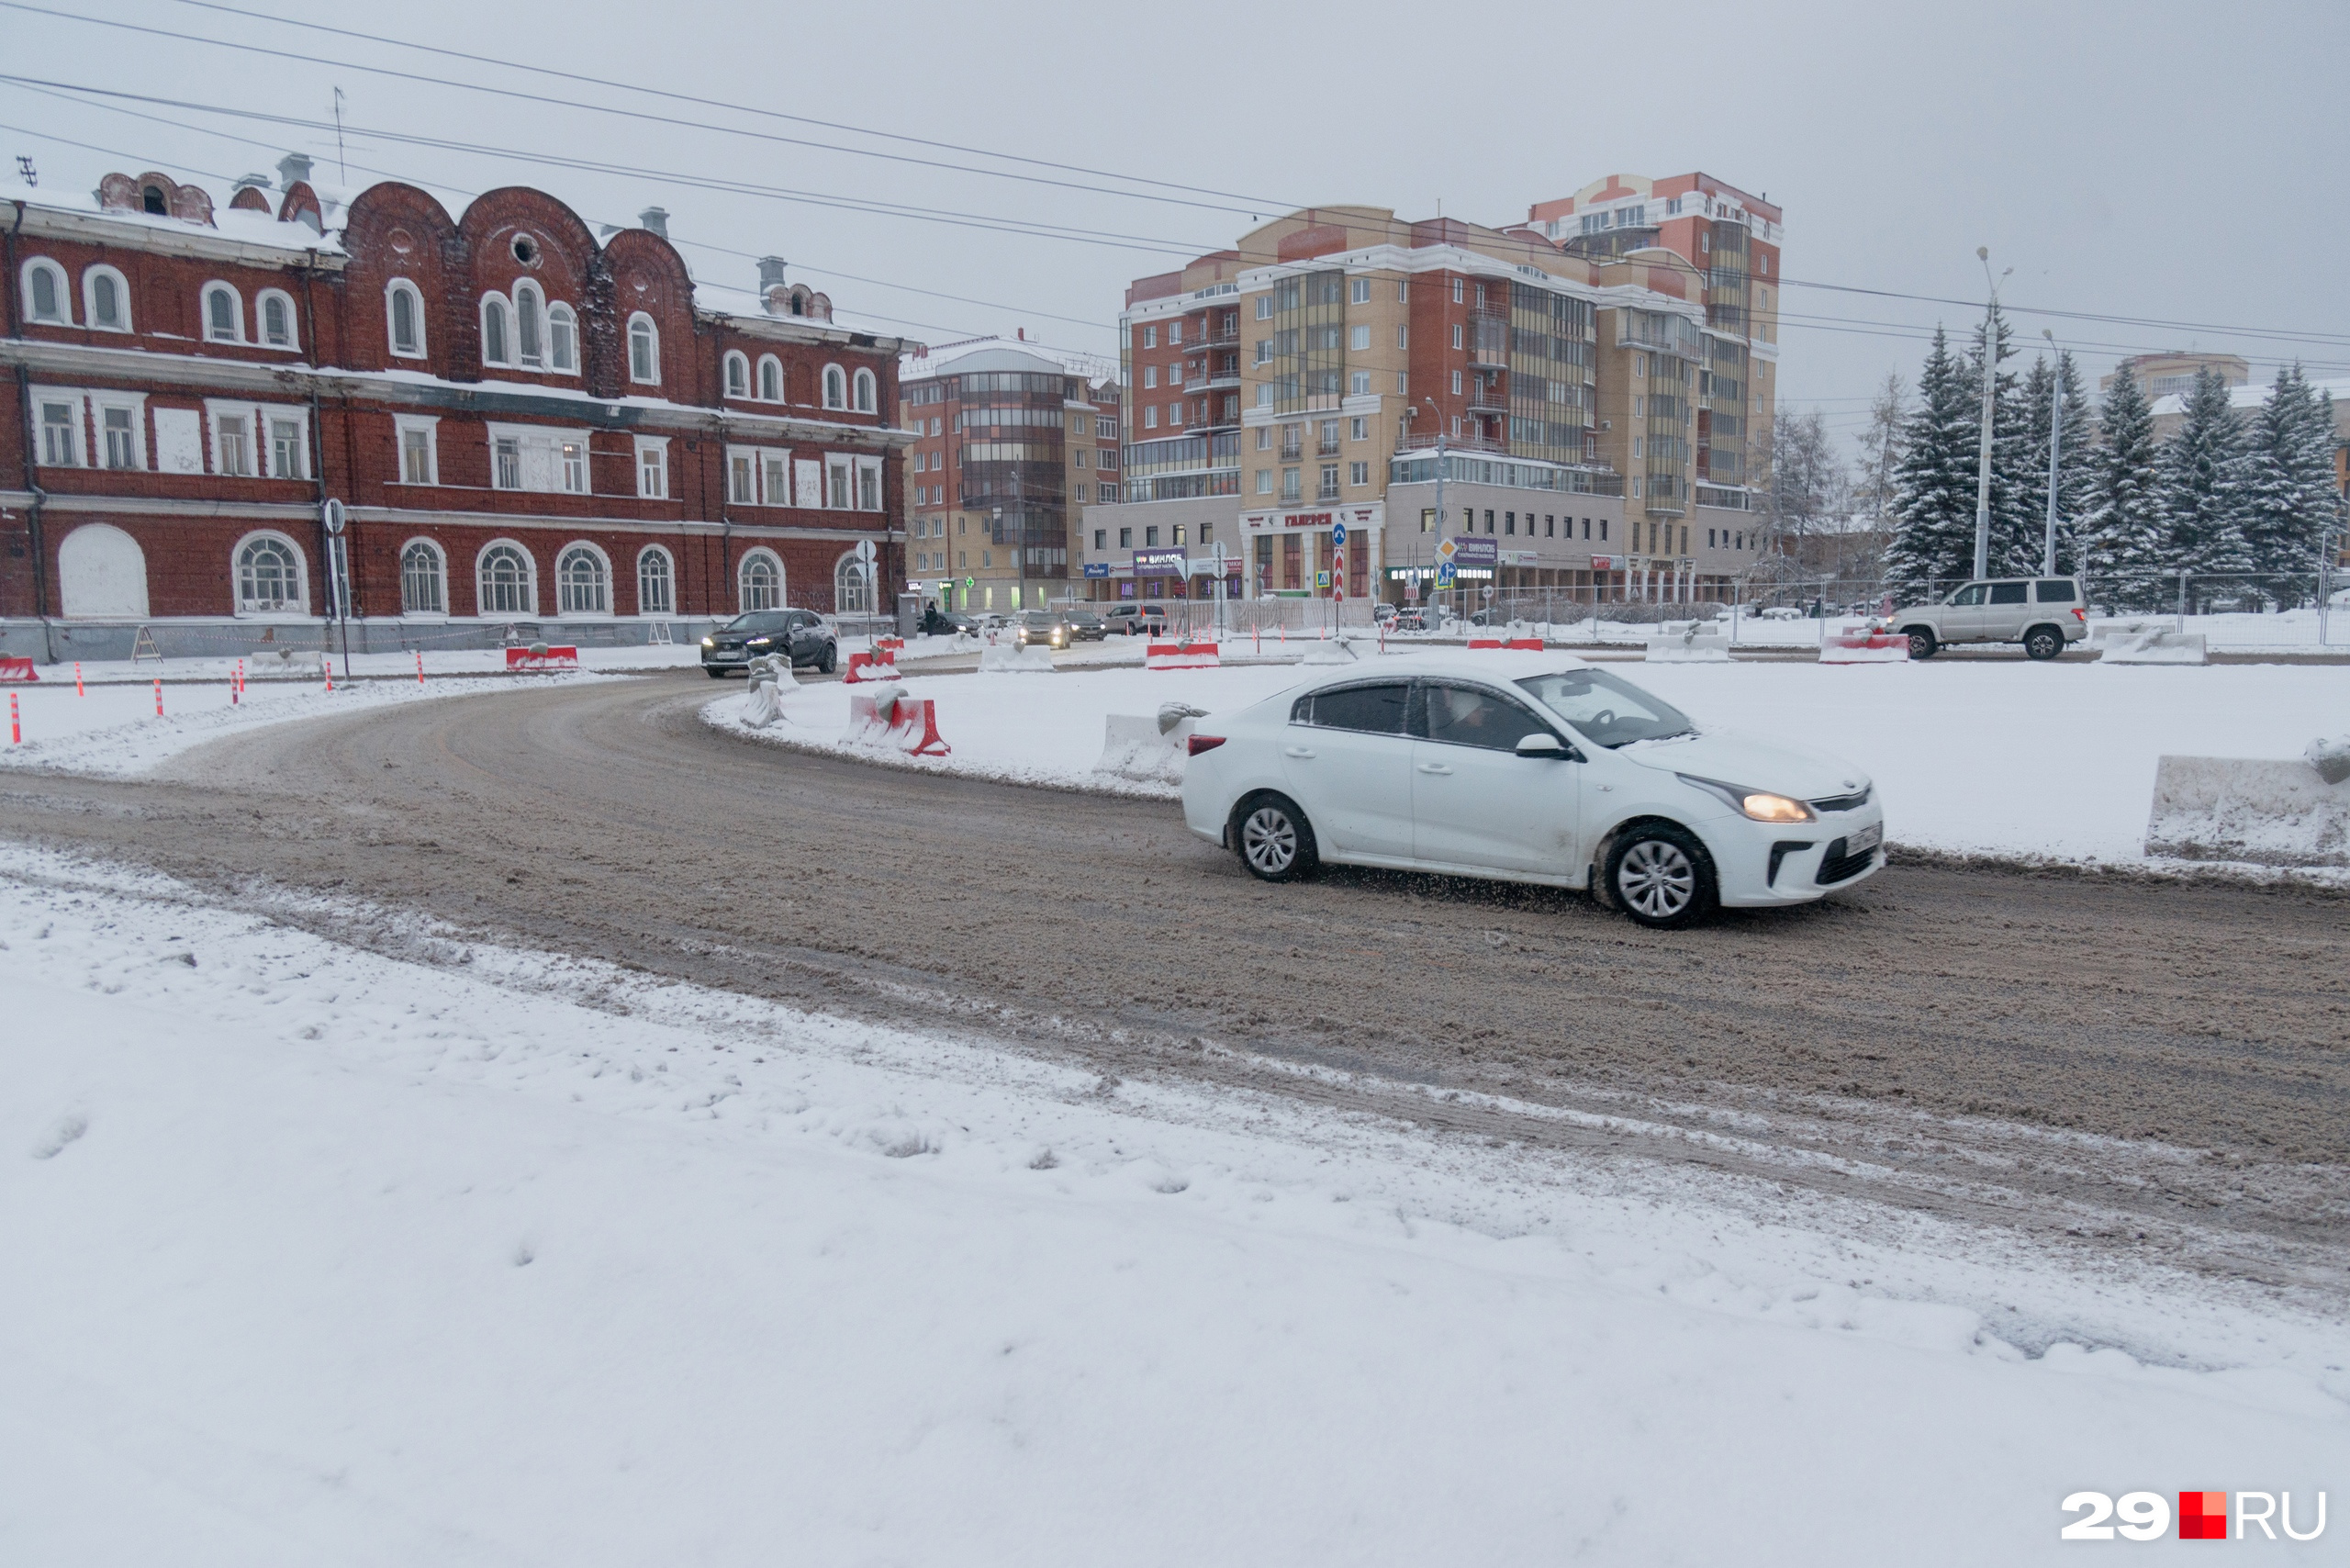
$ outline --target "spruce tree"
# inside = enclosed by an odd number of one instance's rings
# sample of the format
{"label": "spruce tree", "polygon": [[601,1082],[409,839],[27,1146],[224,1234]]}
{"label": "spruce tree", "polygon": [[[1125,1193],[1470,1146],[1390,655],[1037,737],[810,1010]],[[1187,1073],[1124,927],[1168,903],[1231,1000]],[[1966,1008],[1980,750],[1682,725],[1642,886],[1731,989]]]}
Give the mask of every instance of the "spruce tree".
{"label": "spruce tree", "polygon": [[2256,588],[2281,607],[2300,603],[2310,584],[2321,535],[2336,516],[2340,499],[2333,485],[2333,431],[2330,402],[2309,384],[2298,364],[2279,372],[2265,404],[2247,432],[2243,471],[2242,525]]}
{"label": "spruce tree", "polygon": [[2227,386],[2214,370],[2199,370],[2186,398],[2182,423],[2161,449],[2158,492],[2164,538],[2163,566],[2167,576],[2184,569],[2203,581],[2195,588],[2194,603],[2240,598],[2248,588],[2253,558],[2244,530],[2245,459],[2243,420],[2232,406]]}
{"label": "spruce tree", "polygon": [[1974,527],[1976,418],[1959,364],[1950,353],[1945,332],[1938,327],[1919,379],[1916,409],[1905,425],[1900,460],[1895,474],[1895,498],[1891,536],[1886,554],[1886,587],[1897,599],[1914,603],[1964,580],[1971,574]]}
{"label": "spruce tree", "polygon": [[2096,601],[2135,611],[2157,609],[2161,601],[2163,526],[2157,504],[2157,449],[2150,406],[2127,362],[2117,370],[2103,407],[2098,442],[2092,454],[2087,510],[2077,529],[2084,542],[2082,569]]}
{"label": "spruce tree", "polygon": [[2030,521],[2027,536],[2011,544],[2007,575],[2039,575],[2046,534],[2052,396],[2061,407],[2061,437],[2057,442],[2057,514],[2056,570],[2068,574],[2082,571],[2083,521],[2090,509],[2097,469],[2095,434],[2085,391],[2075,362],[2068,352],[2059,353],[2053,364],[2037,356],[2023,386],[2022,402],[2030,428],[2023,500]]}

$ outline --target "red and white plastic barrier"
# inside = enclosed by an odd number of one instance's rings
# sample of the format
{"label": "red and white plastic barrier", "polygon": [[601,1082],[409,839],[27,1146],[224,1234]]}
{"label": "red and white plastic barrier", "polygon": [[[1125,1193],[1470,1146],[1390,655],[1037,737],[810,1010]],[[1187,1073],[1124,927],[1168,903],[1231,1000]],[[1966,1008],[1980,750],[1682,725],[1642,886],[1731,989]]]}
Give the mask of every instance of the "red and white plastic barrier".
{"label": "red and white plastic barrier", "polygon": [[851,653],[844,680],[850,684],[902,679],[895,663],[895,649],[878,647],[875,653]]}
{"label": "red and white plastic barrier", "polygon": [[902,651],[905,645],[904,639],[897,636],[883,636],[873,639],[872,647],[878,653],[886,652],[893,655],[897,653]]}
{"label": "red and white plastic barrier", "polygon": [[31,657],[0,657],[0,682],[23,683],[38,682],[39,678]]}
{"label": "red and white plastic barrier", "polygon": [[1467,648],[1473,650],[1485,649],[1499,650],[1542,651],[1545,644],[1540,637],[1483,638],[1472,637],[1467,643]]}
{"label": "red and white plastic barrier", "polygon": [[581,668],[576,645],[541,645],[530,647],[509,647],[506,649],[506,668],[509,673],[574,670]]}
{"label": "red and white plastic barrier", "polygon": [[944,756],[952,751],[938,731],[934,700],[905,698],[898,689],[883,692],[852,694],[849,723],[844,737],[845,744],[885,747],[917,756]]}
{"label": "red and white plastic barrier", "polygon": [[1197,643],[1154,642],[1147,644],[1145,666],[1150,669],[1167,669],[1220,667],[1219,645],[1212,642]]}
{"label": "red and white plastic barrier", "polygon": [[1864,627],[1831,629],[1824,633],[1819,645],[1818,663],[1842,665],[1908,661],[1910,655],[1908,639],[1905,634]]}

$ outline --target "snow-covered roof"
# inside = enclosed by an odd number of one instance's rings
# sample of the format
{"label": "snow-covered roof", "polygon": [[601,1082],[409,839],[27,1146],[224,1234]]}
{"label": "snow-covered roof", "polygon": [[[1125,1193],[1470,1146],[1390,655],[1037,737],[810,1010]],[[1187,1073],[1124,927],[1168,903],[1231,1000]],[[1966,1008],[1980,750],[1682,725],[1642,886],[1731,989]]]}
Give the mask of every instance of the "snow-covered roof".
{"label": "snow-covered roof", "polygon": [[754,289],[696,280],[692,297],[695,308],[706,315],[750,323],[795,324],[821,332],[826,330],[867,334],[894,341],[904,339],[904,330],[896,325],[834,308],[828,319],[807,316],[777,316],[762,308],[757,292]]}
{"label": "snow-covered roof", "polygon": [[[2231,387],[2229,392],[2232,407],[2240,409],[2257,409],[2266,404],[2274,384],[2255,382]],[[2350,378],[2311,379],[2310,385],[2322,396],[2332,401],[2350,401]],[[2185,395],[2167,394],[2152,401],[2151,413],[2156,417],[2183,415],[2185,411]]]}
{"label": "snow-covered roof", "polygon": [[[281,193],[269,192],[273,210],[266,213],[231,207],[227,196],[200,185],[214,200],[211,225],[132,208],[101,207],[95,192],[79,192],[54,186],[28,186],[19,180],[0,181],[0,200],[151,230],[176,237],[216,237],[241,243],[279,249],[297,257],[314,251],[339,254],[343,247],[332,226],[323,234],[298,221],[282,221],[274,215]],[[346,210],[346,192],[312,185],[330,215]]]}
{"label": "snow-covered roof", "polygon": [[901,382],[945,375],[994,371],[1074,375],[1091,384],[1118,383],[1116,364],[1100,357],[1046,347],[1025,340],[1007,340],[991,336],[944,345],[938,348],[908,353],[901,359]]}

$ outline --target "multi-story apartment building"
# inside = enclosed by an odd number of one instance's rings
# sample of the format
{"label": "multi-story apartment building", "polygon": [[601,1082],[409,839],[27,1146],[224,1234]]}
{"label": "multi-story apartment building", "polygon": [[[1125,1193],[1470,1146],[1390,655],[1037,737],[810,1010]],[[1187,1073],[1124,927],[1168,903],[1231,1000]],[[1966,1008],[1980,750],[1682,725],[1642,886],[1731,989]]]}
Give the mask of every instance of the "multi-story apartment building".
{"label": "multi-story apartment building", "polygon": [[[1198,594],[1223,570],[1228,592],[1402,599],[1434,574],[1440,540],[1476,536],[1460,554],[1460,587],[1570,591],[1583,597],[1722,595],[1755,553],[1749,446],[1768,423],[1776,320],[1762,277],[1776,270],[1776,212],[1721,196],[1704,233],[1612,252],[1562,243],[1539,224],[1497,230],[1449,219],[1411,222],[1372,207],[1316,207],[1275,220],[1178,272],[1136,280],[1120,323],[1127,403],[1125,508],[1088,514],[1086,567],[1101,598]],[[1611,217],[1621,177],[1575,197]],[[1347,528],[1342,572],[1333,525]]]}
{"label": "multi-story apartment building", "polygon": [[2216,372],[2231,388],[2248,385],[2251,375],[2250,363],[2240,355],[2190,351],[2174,351],[2129,355],[2118,362],[2115,369],[2099,378],[2099,393],[2109,391],[2116,374],[2126,365],[2149,400],[2181,395],[2190,390],[2199,373],[2207,369]]}
{"label": "multi-story apartment building", "polygon": [[988,338],[909,353],[900,367],[904,427],[914,440],[903,458],[909,509],[908,571],[912,588],[940,608],[984,611],[1038,607],[1056,599],[1084,596],[1071,582],[1080,577],[1079,527],[1085,507],[1118,500],[1121,410],[1115,375],[1111,366],[1019,341]]}
{"label": "multi-story apartment building", "polygon": [[[15,434],[0,438],[0,614],[12,652],[124,651],[140,625],[174,623],[179,648],[238,649],[346,612],[354,647],[495,641],[516,621],[555,621],[570,641],[641,640],[659,624],[787,604],[844,613],[885,607],[900,576],[897,385],[899,338],[834,315],[827,299],[762,262],[753,309],[708,304],[652,208],[641,227],[597,233],[556,197],[517,186],[485,195],[453,218],[425,191],[387,182],[341,202],[308,181],[308,160],[295,155],[216,207],[210,193],[162,174],[107,174],[92,197],[21,186],[3,192],[8,304],[0,408]],[[861,541],[878,547],[873,581],[854,555]],[[338,539],[324,521],[338,509],[349,521]]]}

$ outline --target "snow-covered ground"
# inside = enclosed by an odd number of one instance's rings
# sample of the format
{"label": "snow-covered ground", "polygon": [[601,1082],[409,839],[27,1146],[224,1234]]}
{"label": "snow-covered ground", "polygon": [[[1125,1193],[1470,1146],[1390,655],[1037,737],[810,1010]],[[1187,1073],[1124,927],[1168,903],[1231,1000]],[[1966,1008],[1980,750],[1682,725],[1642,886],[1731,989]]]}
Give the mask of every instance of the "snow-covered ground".
{"label": "snow-covered ground", "polygon": [[1542,1155],[1241,1093],[1099,1077],[949,1038],[900,1034],[407,926],[414,964],[330,943],[163,881],[9,846],[0,863],[0,961],[13,1026],[0,1036],[0,1562],[82,1565],[834,1563],[2023,1562],[2060,1554],[2061,1499],[2078,1489],[2290,1488],[2300,1522],[2350,1462],[2350,1335],[2230,1287],[1991,1244],[1944,1224],[1626,1160]]}
{"label": "snow-covered ground", "polygon": [[[1868,770],[1884,795],[1891,840],[1910,847],[2078,862],[2140,862],[2159,756],[2297,757],[2315,735],[2338,732],[2350,707],[2350,668],[2285,666],[2150,667],[1954,661],[1848,666],[1792,663],[1611,666],[1711,725],[1785,738],[1835,754]],[[832,685],[800,688],[786,702],[786,721],[760,732],[741,725],[742,692],[718,698],[704,710],[711,722],[749,736],[851,752],[892,763],[1023,782],[1174,797],[1174,787],[1112,779],[1096,773],[1108,713],[1154,714],[1161,702],[1182,701],[1215,712],[1234,711],[1324,671],[1278,665],[1214,669],[910,678],[907,694],[936,700],[939,729],[955,751],[946,758],[909,758],[843,746],[851,689]],[[1408,654],[1391,654],[1383,663],[1407,669]]]}
{"label": "snow-covered ground", "polygon": [[16,700],[21,743],[8,744],[8,733],[0,732],[0,766],[124,776],[143,772],[182,750],[243,729],[404,702],[522,689],[533,682],[596,680],[612,678],[593,674],[436,678],[421,684],[410,679],[340,680],[330,694],[320,680],[250,681],[233,704],[229,682],[170,678],[163,680],[162,717],[157,716],[151,664],[144,682],[85,683],[85,694],[77,694],[71,678],[8,689]]}

